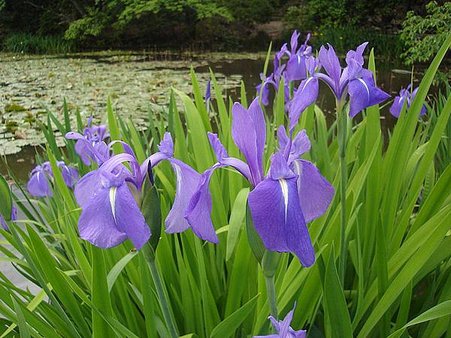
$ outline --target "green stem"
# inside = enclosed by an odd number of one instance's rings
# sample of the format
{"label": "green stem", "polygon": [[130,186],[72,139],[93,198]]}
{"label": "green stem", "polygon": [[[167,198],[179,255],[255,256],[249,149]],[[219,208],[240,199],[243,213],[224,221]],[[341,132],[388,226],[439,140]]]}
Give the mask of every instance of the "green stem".
{"label": "green stem", "polygon": [[347,118],[346,114],[343,110],[343,105],[341,102],[337,102],[337,115],[339,120],[338,127],[339,146],[340,168],[341,177],[340,182],[340,191],[341,213],[341,220],[340,224],[341,232],[340,246],[341,250],[340,259],[340,278],[343,288],[346,269],[347,254],[346,231],[346,200],[347,176],[346,153],[347,129]]}
{"label": "green stem", "polygon": [[265,276],[265,281],[267,293],[267,297],[269,302],[270,310],[270,314],[276,319],[278,319],[278,314],[277,305],[276,294],[275,290],[274,275],[270,276]]}
{"label": "green stem", "polygon": [[265,279],[266,288],[267,292],[267,298],[269,303],[270,309],[270,314],[276,319],[278,318],[277,301],[275,287],[275,275],[280,259],[280,254],[276,252],[266,251],[263,257],[261,264],[263,272]]}
{"label": "green stem", "polygon": [[152,252],[149,252],[153,249],[149,248],[143,248],[144,253],[146,257],[154,283],[165,322],[167,327],[169,331],[170,337],[175,338],[179,337],[173,318],[167,298],[165,287],[161,278],[160,274],[156,265],[155,258]]}

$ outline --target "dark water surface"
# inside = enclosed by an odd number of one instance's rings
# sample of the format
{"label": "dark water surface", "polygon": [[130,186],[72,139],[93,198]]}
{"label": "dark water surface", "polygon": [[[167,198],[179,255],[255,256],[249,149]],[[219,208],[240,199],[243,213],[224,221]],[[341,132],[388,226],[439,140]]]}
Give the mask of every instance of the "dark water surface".
{"label": "dark water surface", "polygon": [[[260,58],[250,58],[244,54],[242,59],[235,57],[229,60],[225,54],[223,58],[217,57],[211,62],[204,62],[195,66],[195,70],[200,76],[207,77],[210,68],[216,73],[220,73],[224,75],[226,80],[233,77],[236,84],[238,74],[245,85],[250,100],[255,93],[255,87],[260,81],[260,73],[263,69],[264,59]],[[409,70],[396,70],[394,65],[386,64],[378,65],[377,80],[378,85],[393,96],[396,95],[401,87],[405,87],[411,82],[411,74]],[[37,151],[42,152],[42,148],[28,146],[23,148],[18,154],[5,156],[10,168],[16,177],[21,181],[26,181],[28,174],[35,165],[35,155]],[[321,85],[320,94],[317,103],[325,112],[329,124],[335,119],[334,112],[335,100],[329,89],[325,85]],[[396,121],[387,111],[391,101],[388,101],[383,108],[382,125],[385,130],[390,129]],[[239,87],[233,86],[227,89],[227,95],[231,97],[235,100],[239,99],[240,91]],[[185,65],[181,66],[178,61],[174,61],[174,69],[188,73],[190,69]],[[7,174],[6,165],[1,160],[0,165],[0,174]],[[414,76],[414,83],[417,85],[421,76],[421,71]],[[171,69],[171,61],[165,61],[165,68]],[[112,62],[111,59],[104,61],[98,58],[95,62]],[[128,62],[125,60],[118,60],[117,62]]]}

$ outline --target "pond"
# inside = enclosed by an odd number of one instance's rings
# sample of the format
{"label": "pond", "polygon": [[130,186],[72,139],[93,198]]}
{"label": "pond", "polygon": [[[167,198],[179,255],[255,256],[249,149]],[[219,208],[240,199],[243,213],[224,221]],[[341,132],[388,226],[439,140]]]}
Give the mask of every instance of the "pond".
{"label": "pond", "polygon": [[[85,118],[93,115],[97,122],[105,122],[105,109],[107,98],[111,98],[115,110],[122,118],[131,118],[138,129],[146,129],[150,108],[156,112],[161,111],[168,103],[170,87],[174,87],[186,93],[191,93],[190,67],[194,68],[198,76],[201,88],[205,88],[211,67],[229,97],[239,100],[239,87],[241,80],[245,83],[249,97],[255,94],[254,88],[260,81],[260,73],[263,68],[265,54],[233,54],[213,53],[202,55],[189,55],[103,52],[91,54],[78,54],[67,57],[49,57],[0,54],[0,155],[5,155],[10,167],[19,180],[26,180],[29,171],[34,167],[37,148],[44,141],[40,131],[38,121],[46,121],[46,111],[50,111],[61,117],[64,98],[71,112],[78,109]],[[397,70],[392,64],[378,65],[377,82],[385,91],[395,94],[412,80],[410,70]],[[334,100],[328,90],[322,90],[317,104],[328,113],[329,121],[333,120]],[[394,121],[392,117],[386,114],[388,109],[384,109],[383,123],[387,129]],[[6,174],[6,166],[0,163],[0,174]],[[59,142],[63,144],[62,134],[58,136]]]}

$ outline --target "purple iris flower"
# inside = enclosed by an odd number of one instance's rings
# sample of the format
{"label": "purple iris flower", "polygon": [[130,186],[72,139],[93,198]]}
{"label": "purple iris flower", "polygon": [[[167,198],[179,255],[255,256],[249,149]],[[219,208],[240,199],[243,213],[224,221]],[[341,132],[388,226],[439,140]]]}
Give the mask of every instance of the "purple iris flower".
{"label": "purple iris flower", "polygon": [[[411,91],[411,86],[410,83],[406,89],[402,88],[400,91],[398,96],[396,96],[391,107],[390,108],[390,112],[394,117],[398,118],[404,104],[406,105],[406,109],[409,109],[416,95],[419,88],[418,87]],[[420,116],[424,116],[426,113],[426,107],[427,106],[423,105],[420,112]]]}
{"label": "purple iris flower", "polygon": [[293,308],[286,316],[283,320],[279,321],[271,316],[269,318],[274,329],[277,333],[263,336],[254,336],[254,338],[306,338],[307,334],[307,330],[301,330],[295,331],[290,325],[293,318],[294,310]]}
{"label": "purple iris flower", "polygon": [[[11,211],[10,220],[13,221],[17,220],[17,208],[13,205],[11,209]],[[0,213],[0,225],[4,230],[8,231],[9,229],[8,225],[7,225],[6,221],[2,215]]]}
{"label": "purple iris flower", "polygon": [[286,54],[288,55],[289,59],[286,66],[286,70],[285,77],[288,81],[287,82],[305,79],[307,77],[306,68],[306,59],[312,55],[312,47],[307,45],[310,38],[310,34],[308,34],[306,39],[303,45],[301,45],[299,49],[297,49],[298,39],[300,35],[297,31],[294,31],[290,41],[291,50],[289,53],[287,50]]}
{"label": "purple iris flower", "polygon": [[[50,162],[47,161],[40,165],[38,165],[31,171],[30,178],[27,184],[27,189],[30,194],[35,197],[43,197],[52,196],[53,194],[50,183],[53,179],[53,173],[51,167]],[[78,171],[74,168],[66,165],[63,161],[57,161],[57,165],[61,170],[62,175],[65,183],[68,187],[72,189],[79,177]]]}
{"label": "purple iris flower", "polygon": [[[364,60],[363,55],[367,42],[359,46],[354,50],[349,51],[346,56],[346,67],[342,69],[338,58],[332,46],[328,44],[328,48],[322,46],[319,52],[318,60],[311,60],[307,67],[309,77],[302,81],[289,107],[289,111],[291,123],[290,130],[296,125],[301,113],[317,99],[319,88],[318,81],[320,79],[328,85],[334,94],[338,102],[343,102],[349,93],[349,103],[350,107],[349,116],[353,117],[367,107],[380,103],[389,98],[389,95],[377,87],[375,83],[373,74],[370,70],[363,68]],[[318,72],[322,66],[326,73]]]}
{"label": "purple iris flower", "polygon": [[[184,215],[190,199],[199,183],[201,175],[189,166],[181,161],[173,158],[173,142],[170,134],[166,132],[159,146],[159,152],[153,154],[140,165],[130,147],[122,142],[125,152],[112,157],[105,162],[97,169],[82,177],[75,188],[75,197],[82,210],[79,222],[79,231],[82,238],[101,248],[107,248],[115,246],[129,238],[138,250],[147,242],[151,235],[150,228],[146,223],[140,209],[142,186],[148,170],[154,167],[163,160],[169,161],[176,175],[176,194],[173,206],[165,221],[167,233],[175,233],[184,231],[191,227],[197,236],[203,239],[212,240],[216,233],[200,228],[196,223],[192,226],[185,220]],[[125,162],[129,163],[131,170],[124,166]],[[113,141],[109,146],[113,145]]]}
{"label": "purple iris flower", "polygon": [[334,194],[334,189],[321,175],[314,165],[308,161],[300,159],[301,155],[310,149],[310,143],[304,130],[297,134],[294,139],[288,137],[283,127],[279,128],[278,134],[280,149],[272,155],[270,170],[265,177],[263,163],[264,149],[266,141],[266,124],[262,110],[256,97],[247,110],[238,103],[233,104],[232,135],[235,143],[246,159],[247,163],[229,156],[216,134],[209,133],[209,139],[218,161],[203,173],[198,187],[191,200],[186,213],[186,217],[189,223],[202,222],[202,229],[214,229],[210,216],[212,207],[211,197],[208,186],[212,174],[215,169],[228,166],[232,166],[248,180],[253,188],[249,195],[248,203],[255,228],[267,249],[272,251],[285,252],[293,252],[305,267],[314,264],[315,256],[306,223],[322,215],[326,210]]}
{"label": "purple iris flower", "polygon": [[91,161],[100,165],[110,157],[110,153],[107,145],[104,140],[109,137],[107,130],[105,125],[92,126],[92,116],[88,121],[88,126],[84,130],[83,135],[76,132],[68,132],[65,137],[68,139],[77,140],[75,146],[75,150],[80,157],[85,165],[90,165]]}
{"label": "purple iris flower", "polygon": [[[291,37],[289,50],[286,43],[282,47],[276,54],[274,58],[273,65],[274,68],[273,73],[266,78],[262,78],[262,84],[257,85],[257,95],[261,96],[261,101],[265,106],[269,104],[269,95],[271,85],[277,92],[280,81],[283,77],[285,81],[284,85],[285,99],[288,102],[290,93],[289,86],[290,82],[298,80],[304,80],[307,76],[307,72],[306,63],[307,59],[311,57],[312,53],[312,47],[307,45],[311,35],[309,33],[304,43],[298,49],[298,41],[300,34],[296,31],[294,31]],[[285,55],[289,58],[285,65],[281,62]]]}

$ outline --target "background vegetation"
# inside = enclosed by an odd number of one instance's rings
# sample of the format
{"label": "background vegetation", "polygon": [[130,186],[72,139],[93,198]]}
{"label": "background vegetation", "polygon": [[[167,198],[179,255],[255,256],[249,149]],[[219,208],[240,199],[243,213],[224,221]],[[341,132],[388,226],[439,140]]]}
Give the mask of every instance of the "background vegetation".
{"label": "background vegetation", "polygon": [[352,49],[363,40],[370,40],[377,46],[384,46],[377,50],[378,55],[391,59],[403,56],[408,63],[429,61],[443,42],[446,32],[450,31],[451,14],[450,5],[444,1],[434,2],[428,5],[428,1],[392,0],[387,1],[377,0],[364,1],[354,0],[253,0],[247,1],[229,0],[178,0],[174,1],[158,0],[61,0],[56,2],[49,0],[0,0],[0,39],[6,51],[29,53],[63,53],[73,51],[105,49],[151,49],[155,48],[233,50],[263,50],[274,37],[285,40],[293,29],[313,32],[312,43],[317,46],[329,41],[340,50]]}

